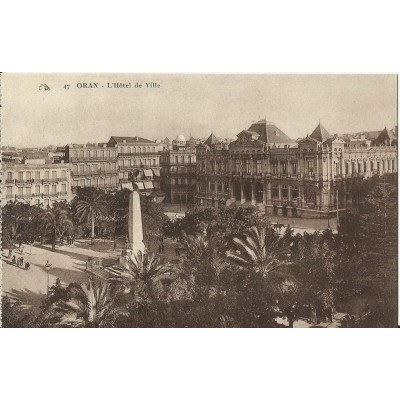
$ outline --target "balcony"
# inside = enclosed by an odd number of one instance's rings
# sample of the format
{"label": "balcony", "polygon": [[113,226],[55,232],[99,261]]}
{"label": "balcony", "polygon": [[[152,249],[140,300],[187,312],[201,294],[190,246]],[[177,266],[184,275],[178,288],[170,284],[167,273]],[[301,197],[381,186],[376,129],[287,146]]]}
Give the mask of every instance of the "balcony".
{"label": "balcony", "polygon": [[71,158],[68,160],[72,163],[81,162],[87,162],[91,161],[96,162],[116,162],[117,160],[117,156],[115,155],[114,157],[108,158],[98,157],[100,156],[94,157],[77,157]]}
{"label": "balcony", "polygon": [[135,157],[133,156],[140,157],[155,156],[159,156],[161,155],[157,152],[144,152],[140,153],[118,153],[118,157],[120,158],[129,157]]}
{"label": "balcony", "polygon": [[115,170],[99,170],[97,171],[88,171],[72,172],[71,175],[72,177],[89,176],[109,175],[117,175],[119,171]]}

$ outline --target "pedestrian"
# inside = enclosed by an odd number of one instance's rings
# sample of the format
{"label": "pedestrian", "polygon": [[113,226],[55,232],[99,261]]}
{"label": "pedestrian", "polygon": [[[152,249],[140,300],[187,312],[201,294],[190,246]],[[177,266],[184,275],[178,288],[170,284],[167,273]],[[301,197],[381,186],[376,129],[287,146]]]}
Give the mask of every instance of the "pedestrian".
{"label": "pedestrian", "polygon": [[12,264],[16,264],[16,257],[17,256],[13,255],[12,262]]}
{"label": "pedestrian", "polygon": [[25,264],[25,270],[29,270],[30,268],[30,264],[31,263],[27,262]]}

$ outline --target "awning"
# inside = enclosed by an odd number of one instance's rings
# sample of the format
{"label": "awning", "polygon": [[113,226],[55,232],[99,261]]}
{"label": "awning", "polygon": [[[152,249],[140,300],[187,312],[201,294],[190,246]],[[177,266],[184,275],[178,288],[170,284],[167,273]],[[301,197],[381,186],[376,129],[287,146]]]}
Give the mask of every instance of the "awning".
{"label": "awning", "polygon": [[145,181],[144,184],[145,189],[153,189],[154,187],[152,181]]}
{"label": "awning", "polygon": [[135,182],[135,184],[139,190],[143,190],[144,188],[143,182],[139,181],[137,182]]}
{"label": "awning", "polygon": [[158,169],[154,169],[152,170],[155,176],[160,176],[160,170]]}
{"label": "awning", "polygon": [[128,183],[121,183],[121,190],[126,189],[132,190],[133,188],[132,183],[130,182]]}
{"label": "awning", "polygon": [[147,169],[142,172],[144,172],[144,176],[147,177],[152,177],[153,175],[153,173],[151,169]]}

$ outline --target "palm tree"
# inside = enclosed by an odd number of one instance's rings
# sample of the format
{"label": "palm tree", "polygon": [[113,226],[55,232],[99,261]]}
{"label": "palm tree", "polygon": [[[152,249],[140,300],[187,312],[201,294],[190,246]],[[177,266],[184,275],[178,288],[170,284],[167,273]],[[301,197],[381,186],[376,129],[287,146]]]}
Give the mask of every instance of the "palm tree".
{"label": "palm tree", "polygon": [[132,253],[128,260],[128,270],[133,281],[139,281],[145,284],[155,281],[164,276],[172,271],[172,267],[169,263],[161,264],[159,258],[153,253],[144,253],[139,250],[136,254]]}
{"label": "palm tree", "polygon": [[95,220],[100,216],[106,214],[107,205],[105,195],[101,190],[92,187],[80,189],[77,195],[78,198],[75,210],[80,223],[85,222],[91,222],[91,244],[94,244],[95,228]]}
{"label": "palm tree", "polygon": [[216,239],[212,234],[210,237],[204,229],[203,233],[195,235],[187,235],[184,230],[182,233],[182,237],[180,241],[181,246],[189,260],[203,260],[210,259],[212,255]]}
{"label": "palm tree", "polygon": [[73,226],[72,222],[69,218],[68,211],[60,207],[50,208],[42,214],[40,218],[43,223],[43,227],[45,231],[50,230],[52,239],[52,249],[54,252],[57,236],[58,235],[63,235],[64,232],[72,230]]}
{"label": "palm tree", "polygon": [[66,295],[67,299],[55,302],[52,306],[48,320],[57,327],[113,327],[118,317],[123,315],[127,315],[127,311],[124,302],[120,302],[121,297],[123,290],[123,286],[113,283],[105,282],[101,280],[90,280],[88,284],[81,284],[73,283],[68,286]]}
{"label": "palm tree", "polygon": [[274,271],[283,264],[284,257],[288,250],[282,244],[279,235],[270,227],[265,227],[261,228],[253,227],[243,237],[235,236],[233,239],[234,245],[232,250],[228,251],[227,256],[236,263],[241,266],[251,268],[265,276]]}

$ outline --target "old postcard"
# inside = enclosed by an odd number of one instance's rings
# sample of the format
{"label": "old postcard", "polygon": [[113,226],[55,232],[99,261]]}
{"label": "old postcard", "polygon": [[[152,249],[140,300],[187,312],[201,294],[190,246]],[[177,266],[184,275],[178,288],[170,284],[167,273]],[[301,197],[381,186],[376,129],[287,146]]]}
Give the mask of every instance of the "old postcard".
{"label": "old postcard", "polygon": [[98,74],[1,74],[2,241],[2,276],[1,315],[3,327],[320,327],[394,327],[398,325],[397,172],[398,162],[397,75],[304,75]]}

